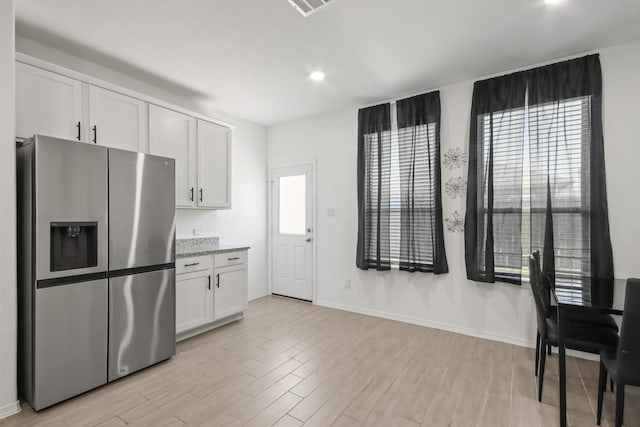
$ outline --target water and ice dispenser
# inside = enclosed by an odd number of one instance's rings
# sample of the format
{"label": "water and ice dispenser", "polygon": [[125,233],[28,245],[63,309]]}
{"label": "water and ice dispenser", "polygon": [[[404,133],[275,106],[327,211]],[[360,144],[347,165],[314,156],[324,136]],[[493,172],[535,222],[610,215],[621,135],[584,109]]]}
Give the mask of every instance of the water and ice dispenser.
{"label": "water and ice dispenser", "polygon": [[51,247],[50,268],[51,272],[94,267],[98,265],[98,226],[97,222],[52,222],[50,228],[50,243]]}

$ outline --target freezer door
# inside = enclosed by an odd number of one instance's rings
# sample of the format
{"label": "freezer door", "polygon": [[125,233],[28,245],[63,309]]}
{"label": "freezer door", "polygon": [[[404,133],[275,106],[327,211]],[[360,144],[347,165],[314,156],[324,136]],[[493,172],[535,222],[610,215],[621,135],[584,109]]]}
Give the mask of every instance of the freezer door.
{"label": "freezer door", "polygon": [[175,354],[176,343],[175,324],[175,268],[118,277],[109,279],[109,361],[108,380],[111,381],[171,357]]}
{"label": "freezer door", "polygon": [[35,169],[36,279],[40,280],[101,272],[107,271],[107,241],[108,235],[107,213],[107,148],[83,143],[42,136],[35,136]]}
{"label": "freezer door", "polygon": [[35,410],[39,410],[105,384],[107,379],[107,279],[60,285],[36,289],[35,302],[36,308],[35,313],[34,390],[32,406]]}
{"label": "freezer door", "polygon": [[109,149],[109,267],[110,271],[139,267],[159,265],[174,262],[175,252],[175,160],[167,158],[115,149]]}

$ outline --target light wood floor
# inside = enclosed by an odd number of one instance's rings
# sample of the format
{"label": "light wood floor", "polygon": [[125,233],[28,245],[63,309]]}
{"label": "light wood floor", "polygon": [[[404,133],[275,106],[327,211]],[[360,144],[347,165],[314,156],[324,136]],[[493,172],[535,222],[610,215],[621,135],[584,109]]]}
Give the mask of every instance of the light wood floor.
{"label": "light wood floor", "polygon": [[[178,344],[178,355],[171,360],[36,414],[24,403],[22,413],[0,422],[0,426],[119,426],[128,425],[169,426],[193,425],[212,426],[358,426],[554,426],[558,424],[556,358],[548,360],[543,403],[536,401],[532,350],[525,348],[397,322],[325,308],[281,298],[266,297],[251,302],[245,319]],[[568,362],[568,419],[572,426],[595,426],[597,363],[570,358]],[[628,388],[625,418],[626,426],[640,426],[640,394],[637,389]],[[612,425],[613,394],[607,392],[603,425]]]}

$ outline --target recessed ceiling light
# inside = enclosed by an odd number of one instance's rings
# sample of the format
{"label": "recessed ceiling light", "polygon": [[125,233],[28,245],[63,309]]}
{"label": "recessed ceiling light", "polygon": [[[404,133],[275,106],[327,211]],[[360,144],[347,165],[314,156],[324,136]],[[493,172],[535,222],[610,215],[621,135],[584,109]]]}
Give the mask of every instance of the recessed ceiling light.
{"label": "recessed ceiling light", "polygon": [[562,0],[545,0],[545,3],[549,5],[552,5],[561,3]]}
{"label": "recessed ceiling light", "polygon": [[310,79],[315,82],[320,82],[324,80],[325,78],[325,73],[321,71],[313,71],[309,76]]}

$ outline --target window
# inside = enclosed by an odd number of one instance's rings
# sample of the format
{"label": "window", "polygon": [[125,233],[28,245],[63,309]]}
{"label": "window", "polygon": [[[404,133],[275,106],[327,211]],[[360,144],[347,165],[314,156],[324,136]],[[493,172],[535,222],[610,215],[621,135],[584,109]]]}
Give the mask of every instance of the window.
{"label": "window", "polygon": [[[396,103],[397,120],[392,123],[389,104],[361,110],[359,132],[359,217],[358,266],[363,269],[374,268],[381,270],[396,268],[403,270],[442,273],[447,271],[446,258],[444,251],[440,186],[439,128],[440,111],[439,94],[434,93],[401,100]],[[368,130],[362,118],[374,115],[382,108],[389,110],[389,119],[383,127],[370,125]]]}
{"label": "window", "polygon": [[[505,281],[519,280],[523,263],[522,238],[522,221],[523,201],[522,192],[523,176],[526,172],[523,167],[525,130],[525,108],[516,108],[482,115],[478,122],[478,133],[482,148],[480,152],[482,156],[481,183],[480,189],[482,197],[483,228],[487,229],[489,218],[493,221],[494,268],[496,277]],[[488,183],[493,176],[492,209],[489,211],[489,198]],[[480,251],[480,265],[486,265],[485,252]],[[490,235],[486,233],[480,243],[484,248]]]}
{"label": "window", "polygon": [[280,177],[278,181],[279,185],[278,193],[279,197],[279,207],[278,211],[279,219],[279,233],[291,235],[306,235],[306,174],[300,175],[296,175]]}
{"label": "window", "polygon": [[[430,124],[404,128],[385,132],[382,137],[383,143],[389,144],[390,148],[382,159],[382,163],[388,163],[381,169],[388,170],[388,181],[389,201],[388,206],[378,206],[379,200],[374,194],[367,204],[368,214],[375,218],[378,214],[389,219],[389,252],[381,254],[381,259],[388,262],[394,267],[399,267],[400,263],[410,262],[408,251],[401,251],[402,233],[402,199],[408,190],[421,195],[415,199],[413,231],[419,239],[431,243],[425,246],[420,258],[427,264],[433,264],[434,255],[433,244],[436,234],[427,219],[435,214],[435,192],[433,186],[436,170],[432,162],[435,157],[436,124]],[[369,154],[370,166],[366,171],[367,181],[372,186],[378,186],[378,156]],[[376,134],[369,134],[364,136],[367,153],[376,153],[378,141]],[[374,253],[377,240],[377,220],[367,224],[369,232],[373,238],[369,242],[370,252]]]}
{"label": "window", "polygon": [[[555,242],[556,280],[563,280],[575,283],[581,280],[583,275],[589,273],[589,249],[588,240],[581,237],[589,235],[589,211],[583,200],[588,200],[588,178],[590,111],[590,97],[582,97],[576,99],[519,108],[482,115],[478,123],[478,134],[483,142],[483,183],[488,180],[489,162],[493,160],[493,177],[494,268],[496,276],[506,279],[528,274],[528,254],[536,250],[542,251],[544,246],[544,235],[531,236],[531,220],[536,222],[535,230],[544,230],[547,200],[547,178],[551,172],[553,186],[557,189],[552,206],[556,234],[560,233]],[[488,211],[488,193],[483,191],[483,221],[486,227]],[[493,137],[493,154],[491,149],[490,137]]]}
{"label": "window", "polygon": [[543,272],[551,281],[564,286],[580,286],[586,281],[613,286],[613,267],[607,207],[601,110],[602,106],[602,91],[599,55],[589,56],[477,82],[474,86],[471,117],[469,160],[469,178],[465,232],[465,256],[468,279],[485,282],[500,281],[519,284],[523,275],[528,276],[527,256],[537,249],[542,253]]}
{"label": "window", "polygon": [[530,246],[534,250],[544,250],[544,223],[546,219],[548,188],[551,196],[551,213],[553,220],[555,271],[556,283],[561,282],[580,284],[583,279],[591,277],[590,213],[590,156],[591,134],[591,97],[580,97],[559,102],[537,105],[529,109],[529,140],[534,150],[530,156],[529,193],[524,200],[530,200],[528,229],[532,231]]}

